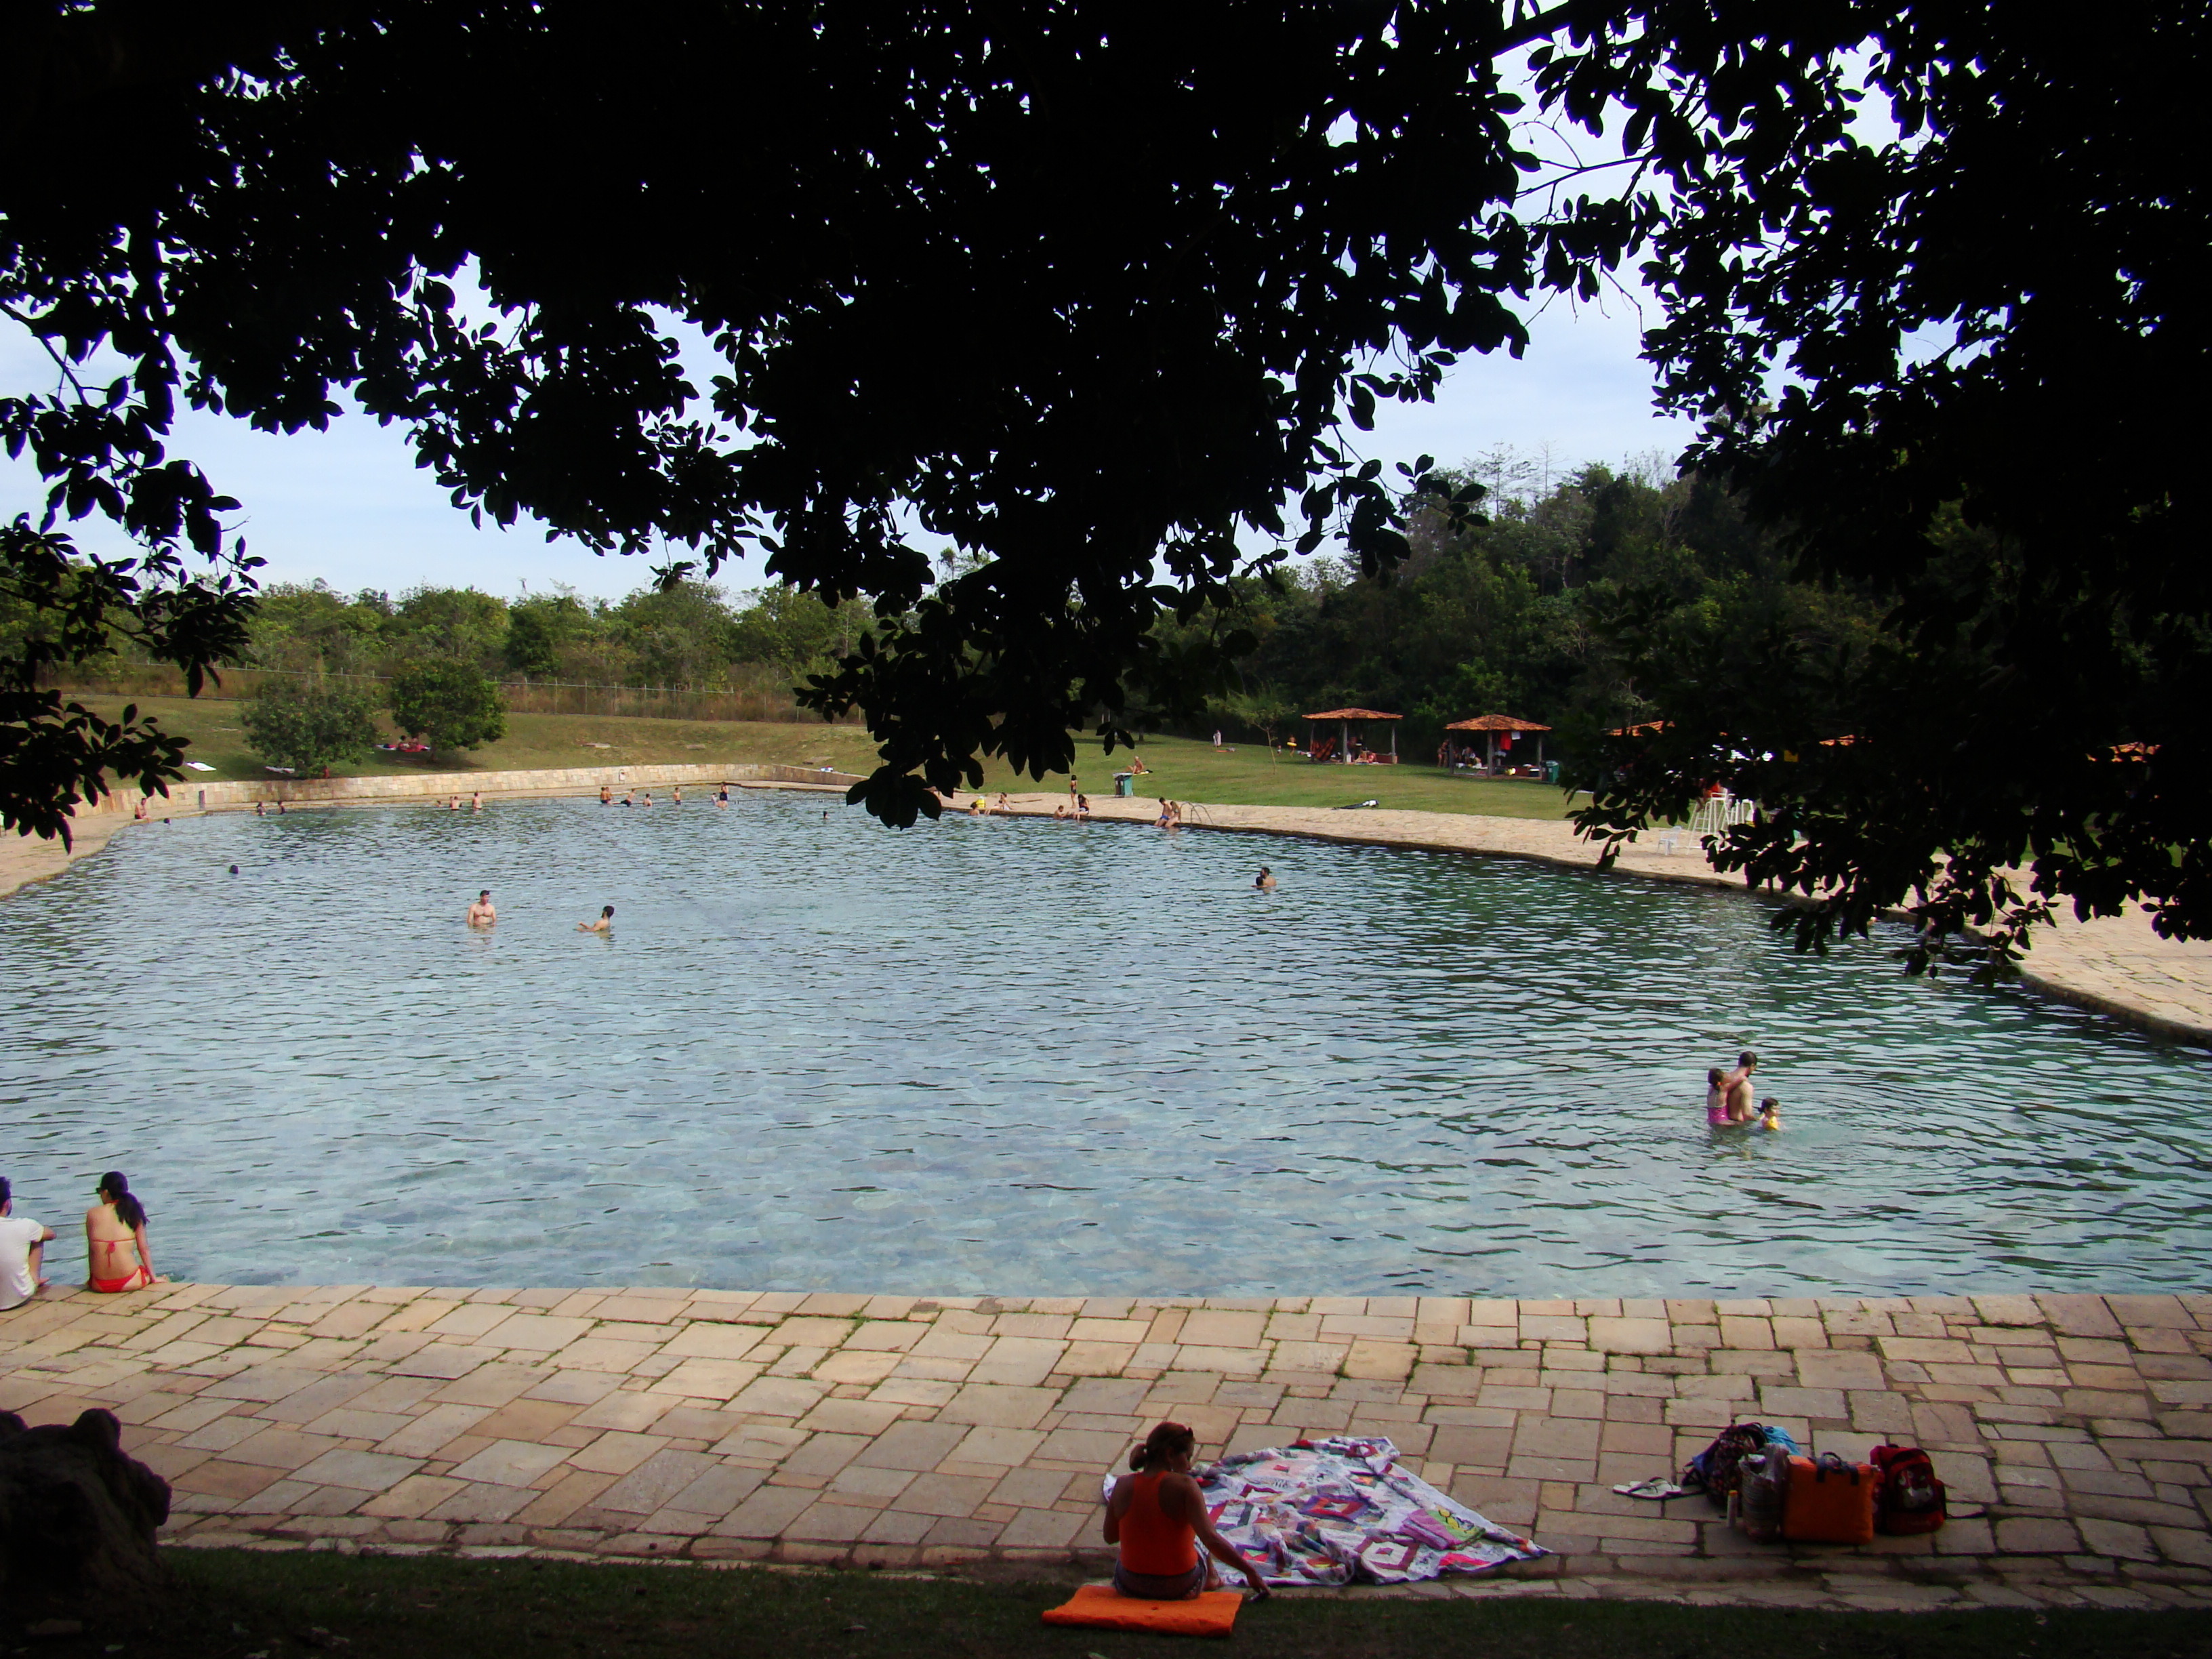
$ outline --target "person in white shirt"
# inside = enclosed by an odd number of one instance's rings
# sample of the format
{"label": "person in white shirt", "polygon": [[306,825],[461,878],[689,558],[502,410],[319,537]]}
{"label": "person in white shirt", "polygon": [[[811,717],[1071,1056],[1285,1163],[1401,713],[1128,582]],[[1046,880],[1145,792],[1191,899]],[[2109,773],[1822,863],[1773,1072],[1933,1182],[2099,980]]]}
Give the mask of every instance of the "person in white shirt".
{"label": "person in white shirt", "polygon": [[14,1309],[31,1300],[46,1282],[41,1274],[44,1244],[56,1238],[53,1231],[28,1218],[15,1218],[12,1213],[12,1188],[6,1178],[0,1178],[0,1311]]}

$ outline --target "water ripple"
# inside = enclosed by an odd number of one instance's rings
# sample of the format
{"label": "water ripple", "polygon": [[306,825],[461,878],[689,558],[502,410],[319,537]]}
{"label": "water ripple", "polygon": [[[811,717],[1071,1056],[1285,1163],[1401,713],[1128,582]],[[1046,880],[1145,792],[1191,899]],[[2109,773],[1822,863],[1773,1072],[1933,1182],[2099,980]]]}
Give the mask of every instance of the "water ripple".
{"label": "water ripple", "polygon": [[[1272,896],[1249,890],[1261,853],[1246,837],[965,818],[900,833],[805,799],[749,793],[726,811],[537,801],[464,817],[424,807],[200,820],[130,831],[101,857],[9,901],[0,942],[0,1080],[21,1211],[59,1225],[100,1169],[119,1164],[149,1196],[161,1266],[205,1279],[531,1285],[654,1283],[949,1292],[1686,1294],[2203,1285],[2212,1251],[2201,1216],[2212,1151],[2204,1055],[2025,993],[1904,980],[1884,939],[1822,963],[1793,956],[1746,897],[1447,854],[1279,842],[1263,849],[1284,885]],[[1788,1126],[1779,1138],[1704,1127],[1701,1073],[1746,1045],[1760,1049]],[[501,906],[495,934],[467,933],[459,911],[486,884]],[[573,922],[611,902],[618,933],[580,937]]]}

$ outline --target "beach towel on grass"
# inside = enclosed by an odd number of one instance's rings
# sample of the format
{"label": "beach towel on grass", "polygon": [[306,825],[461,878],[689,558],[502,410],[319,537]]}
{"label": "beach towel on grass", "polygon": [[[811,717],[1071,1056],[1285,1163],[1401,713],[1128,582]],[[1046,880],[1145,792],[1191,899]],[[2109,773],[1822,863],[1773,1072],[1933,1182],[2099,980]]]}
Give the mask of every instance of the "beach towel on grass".
{"label": "beach towel on grass", "polygon": [[1078,1589],[1069,1601],[1043,1613],[1045,1623],[1154,1633],[1224,1637],[1231,1634],[1243,1596],[1242,1591],[1224,1589],[1203,1593],[1199,1597],[1172,1601],[1157,1601],[1123,1596],[1109,1585],[1087,1585]]}
{"label": "beach towel on grass", "polygon": [[1388,1438],[1337,1437],[1235,1455],[1194,1473],[1217,1530],[1261,1570],[1270,1585],[1340,1585],[1353,1582],[1398,1583],[1486,1571],[1510,1561],[1534,1559],[1548,1553],[1532,1541],[1500,1528],[1396,1464],[1396,1448]]}

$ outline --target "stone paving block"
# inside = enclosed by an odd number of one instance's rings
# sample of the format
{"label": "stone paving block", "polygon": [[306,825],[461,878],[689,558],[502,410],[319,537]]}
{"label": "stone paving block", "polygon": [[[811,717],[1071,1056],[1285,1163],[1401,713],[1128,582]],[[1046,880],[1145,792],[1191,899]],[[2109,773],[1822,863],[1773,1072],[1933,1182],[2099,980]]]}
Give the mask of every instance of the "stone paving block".
{"label": "stone paving block", "polygon": [[939,1523],[939,1517],[928,1514],[885,1510],[872,1521],[862,1534],[866,1542],[912,1545],[920,1544]]}
{"label": "stone paving block", "polygon": [[517,1487],[528,1487],[563,1461],[564,1449],[501,1439],[492,1443],[452,1469],[452,1478],[471,1483],[483,1483]]}
{"label": "stone paving block", "polygon": [[900,1419],[904,1408],[894,1403],[861,1400],[830,1399],[823,1401],[798,1422],[801,1429],[863,1435],[878,1434]]}
{"label": "stone paving block", "polygon": [[[700,1474],[695,1480],[668,1499],[666,1510],[719,1518],[732,1512],[767,1480],[765,1472],[718,1463]],[[604,1492],[599,1500],[603,1507],[614,1507],[605,1504]]]}
{"label": "stone paving block", "polygon": [[712,1322],[696,1322],[687,1324],[661,1346],[659,1352],[680,1358],[739,1360],[761,1344],[764,1333],[760,1326]]}
{"label": "stone paving block", "polygon": [[827,1387],[799,1377],[762,1377],[748,1385],[730,1399],[731,1409],[748,1413],[796,1419],[809,1413],[828,1394]]}
{"label": "stone paving block", "polygon": [[939,1413],[942,1423],[1013,1428],[1031,1428],[1057,1403],[1057,1391],[1044,1389],[971,1383],[963,1386],[955,1398]]}
{"label": "stone paving block", "polygon": [[1994,1528],[1996,1549],[2009,1554],[2057,1554],[2073,1553],[2080,1547],[2080,1538],[2073,1523],[2057,1517],[2013,1516],[1998,1519]]}
{"label": "stone paving block", "polygon": [[461,1490],[427,1511],[425,1519],[479,1523],[505,1522],[515,1515],[534,1499],[537,1492],[529,1488],[494,1482],[482,1483],[465,1483]]}
{"label": "stone paving block", "polygon": [[919,1472],[933,1470],[965,1437],[969,1426],[947,1421],[926,1422],[902,1419],[877,1437],[854,1461],[862,1465]]}
{"label": "stone paving block", "polygon": [[977,1505],[988,1500],[994,1480],[932,1473],[920,1474],[890,1501],[889,1507],[901,1511],[955,1518],[969,1516]]}
{"label": "stone paving block", "polygon": [[595,1508],[619,1513],[651,1515],[668,1506],[672,1501],[708,1472],[728,1468],[707,1454],[665,1449],[603,1491],[594,1501]]}
{"label": "stone paving block", "polygon": [[418,1460],[350,1449],[337,1449],[327,1452],[296,1471],[295,1479],[315,1485],[358,1489],[364,1493],[385,1492],[420,1468]]}
{"label": "stone paving block", "polygon": [[817,1433],[779,1460],[778,1480],[787,1481],[797,1476],[823,1480],[838,1474],[871,1443],[868,1436],[858,1434]]}

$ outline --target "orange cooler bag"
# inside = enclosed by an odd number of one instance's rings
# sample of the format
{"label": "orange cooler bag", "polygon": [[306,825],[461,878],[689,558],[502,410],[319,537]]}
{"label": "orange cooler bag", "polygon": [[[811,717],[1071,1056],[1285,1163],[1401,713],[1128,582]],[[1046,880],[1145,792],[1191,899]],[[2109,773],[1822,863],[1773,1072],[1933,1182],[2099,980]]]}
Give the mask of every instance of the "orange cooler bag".
{"label": "orange cooler bag", "polygon": [[1791,1457],[1783,1530],[1784,1539],[1799,1541],[1863,1545],[1870,1542],[1875,1535],[1875,1499],[1880,1483],[1880,1473],[1869,1464],[1847,1464],[1832,1452],[1818,1459]]}

